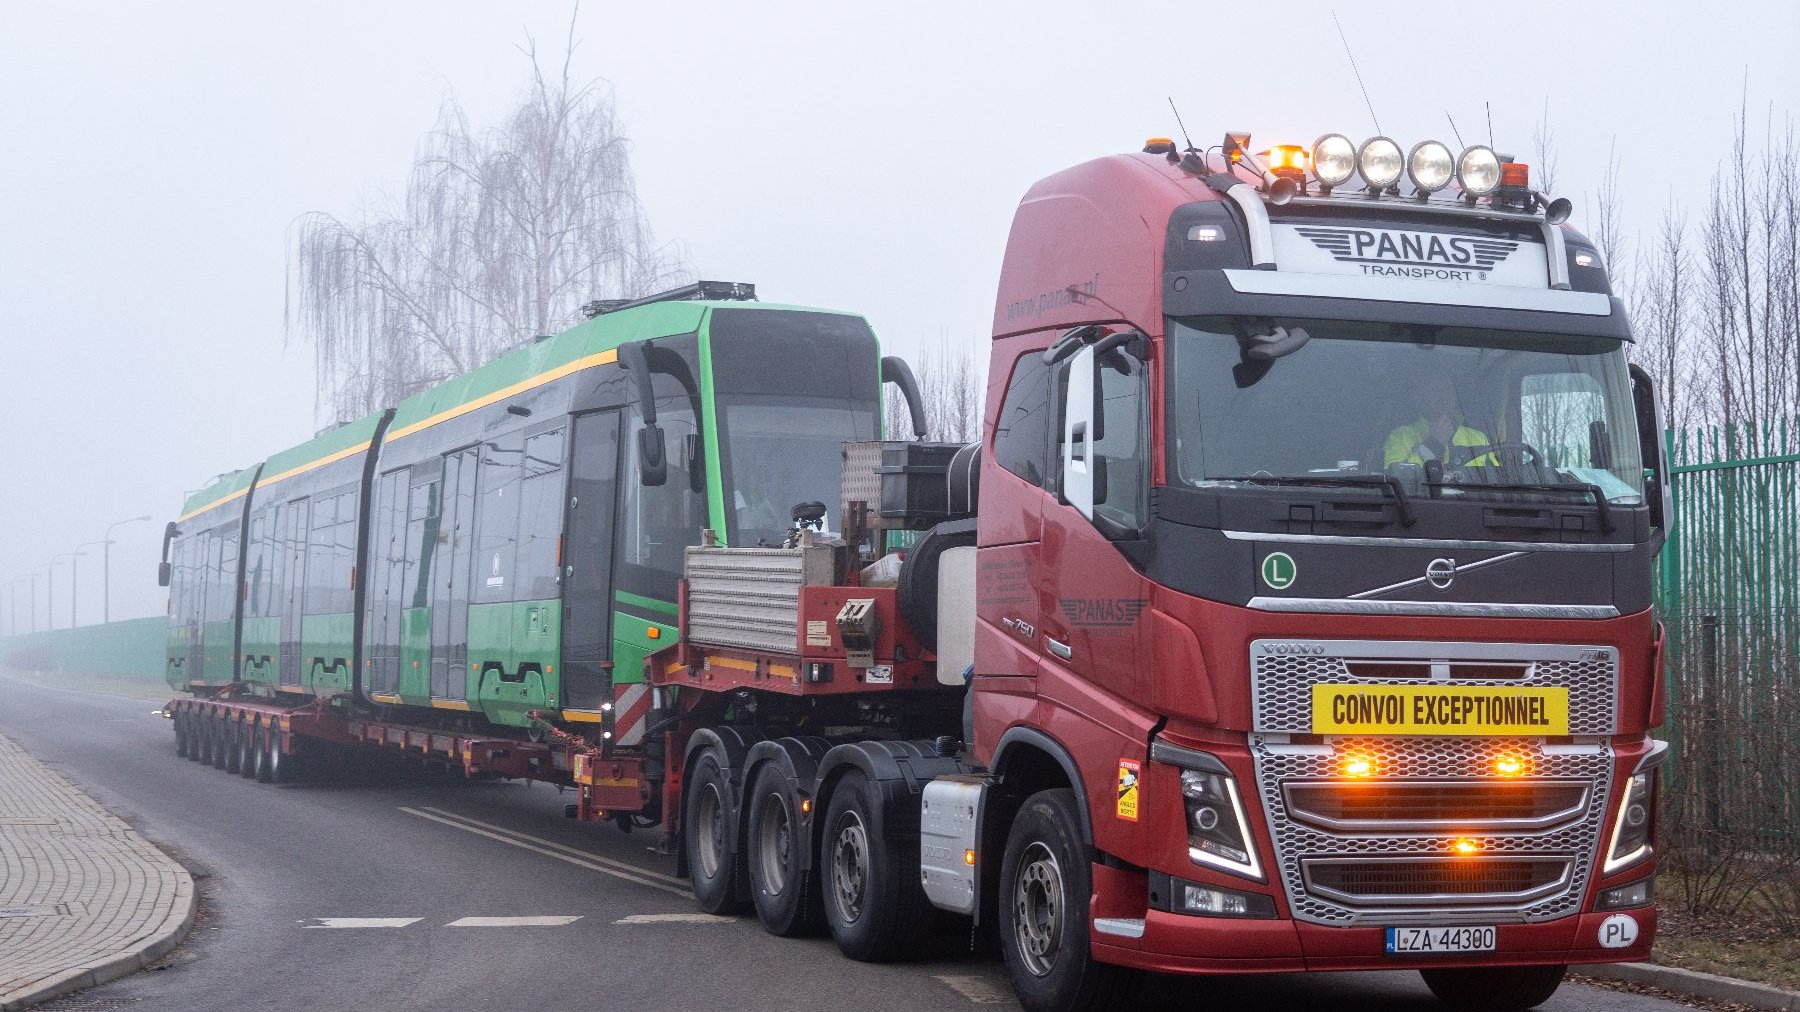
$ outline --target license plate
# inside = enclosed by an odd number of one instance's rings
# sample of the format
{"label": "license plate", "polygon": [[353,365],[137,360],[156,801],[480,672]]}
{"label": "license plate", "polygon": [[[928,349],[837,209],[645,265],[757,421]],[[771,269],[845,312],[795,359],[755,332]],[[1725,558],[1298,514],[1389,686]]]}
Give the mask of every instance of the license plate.
{"label": "license plate", "polygon": [[1336,734],[1479,736],[1563,736],[1569,733],[1569,690],[1565,687],[1323,684],[1312,686],[1312,734]]}
{"label": "license plate", "polygon": [[1385,953],[1390,954],[1425,954],[1491,952],[1496,950],[1497,931],[1493,925],[1470,927],[1391,927],[1386,929]]}

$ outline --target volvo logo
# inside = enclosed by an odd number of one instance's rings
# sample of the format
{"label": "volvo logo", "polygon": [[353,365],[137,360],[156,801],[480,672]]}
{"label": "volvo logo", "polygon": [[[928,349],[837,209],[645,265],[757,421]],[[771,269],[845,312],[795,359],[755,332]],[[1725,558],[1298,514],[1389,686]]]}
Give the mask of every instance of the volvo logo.
{"label": "volvo logo", "polygon": [[1262,653],[1270,655],[1321,655],[1325,653],[1325,648],[1323,644],[1294,642],[1263,642],[1258,645]]}
{"label": "volvo logo", "polygon": [[1457,571],[1457,566],[1454,559],[1446,558],[1433,559],[1427,566],[1425,576],[1432,586],[1440,590],[1446,590],[1450,588],[1454,581]]}

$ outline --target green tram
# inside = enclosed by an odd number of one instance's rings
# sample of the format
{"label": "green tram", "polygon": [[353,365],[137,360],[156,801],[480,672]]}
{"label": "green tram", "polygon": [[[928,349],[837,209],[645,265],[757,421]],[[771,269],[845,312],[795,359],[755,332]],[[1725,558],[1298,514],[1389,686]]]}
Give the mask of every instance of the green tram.
{"label": "green tram", "polygon": [[603,723],[627,746],[641,738],[650,706],[642,675],[642,657],[674,642],[683,552],[709,528],[729,545],[781,544],[797,499],[829,503],[828,525],[836,530],[842,442],[880,438],[882,377],[900,386],[919,422],[917,387],[903,361],[881,357],[874,333],[860,315],[757,303],[749,285],[704,282],[625,305],[592,304],[593,317],[372,415],[334,428],[192,494],[165,535],[162,581],[171,588],[167,678],[177,690],[212,696],[230,687],[267,697],[353,697],[370,704],[467,712],[494,725],[531,728],[533,710],[572,723]]}

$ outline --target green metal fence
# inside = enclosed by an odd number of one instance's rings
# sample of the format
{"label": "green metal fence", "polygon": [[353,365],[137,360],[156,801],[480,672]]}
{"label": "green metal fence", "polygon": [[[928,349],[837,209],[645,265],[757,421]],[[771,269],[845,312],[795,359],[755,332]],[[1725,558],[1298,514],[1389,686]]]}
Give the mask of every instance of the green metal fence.
{"label": "green metal fence", "polygon": [[1668,680],[1669,721],[1664,730],[1675,752],[1665,783],[1662,836],[1705,856],[1737,851],[1800,857],[1800,559],[1800,418],[1768,423],[1706,428],[1668,433],[1675,480],[1676,521],[1658,567],[1658,604],[1669,635]]}
{"label": "green metal fence", "polygon": [[160,681],[164,676],[168,621],[160,616],[0,638],[0,666],[30,671],[109,675],[142,679],[147,682]]}

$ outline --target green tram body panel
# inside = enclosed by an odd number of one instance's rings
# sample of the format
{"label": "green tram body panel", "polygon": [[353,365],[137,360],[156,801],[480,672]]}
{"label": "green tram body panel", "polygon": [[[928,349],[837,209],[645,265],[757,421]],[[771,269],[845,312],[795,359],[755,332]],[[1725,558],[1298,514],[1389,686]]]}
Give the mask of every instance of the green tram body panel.
{"label": "green tram body panel", "polygon": [[[643,682],[643,659],[676,641],[676,595],[683,548],[698,541],[702,526],[751,545],[780,536],[793,501],[837,501],[838,443],[879,437],[879,345],[860,316],[761,303],[657,302],[600,316],[407,399],[389,410],[338,427],[190,496],[173,539],[168,681],[179,690],[211,691],[236,681],[259,694],[358,695],[375,704],[467,712],[496,726],[529,727],[532,713],[590,722],[629,685]],[[641,482],[636,448],[643,425],[634,377],[618,363],[618,347],[644,341],[669,473],[660,487]]]}

